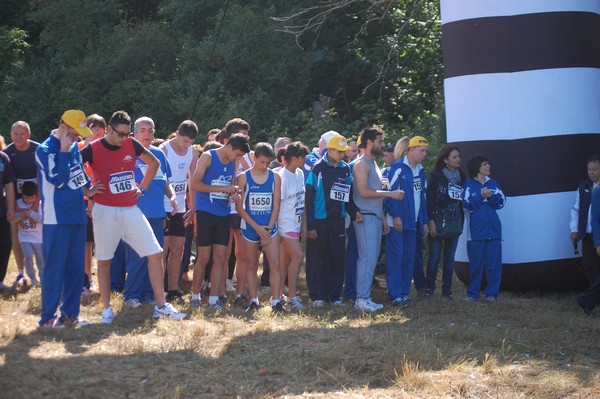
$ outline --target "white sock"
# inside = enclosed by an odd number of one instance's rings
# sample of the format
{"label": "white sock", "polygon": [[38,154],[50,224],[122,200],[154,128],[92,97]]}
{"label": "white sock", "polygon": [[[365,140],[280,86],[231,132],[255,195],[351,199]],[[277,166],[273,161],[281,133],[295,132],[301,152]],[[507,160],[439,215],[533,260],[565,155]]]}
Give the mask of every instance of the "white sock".
{"label": "white sock", "polygon": [[252,298],[252,302],[257,303],[255,304],[259,305],[259,302],[258,297],[254,297],[256,298]]}
{"label": "white sock", "polygon": [[201,299],[201,295],[199,294],[192,294],[192,300],[196,300],[200,301]]}
{"label": "white sock", "polygon": [[219,298],[218,296],[209,296],[209,298],[208,302],[211,306],[212,305],[216,304]]}

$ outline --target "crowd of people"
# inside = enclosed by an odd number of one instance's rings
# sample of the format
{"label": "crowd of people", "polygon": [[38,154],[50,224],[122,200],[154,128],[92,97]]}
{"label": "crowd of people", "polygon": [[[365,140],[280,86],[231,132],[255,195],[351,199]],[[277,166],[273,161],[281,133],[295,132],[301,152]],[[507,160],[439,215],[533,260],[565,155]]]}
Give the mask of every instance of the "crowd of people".
{"label": "crowd of people", "polygon": [[[385,132],[377,126],[364,128],[352,142],[333,130],[320,135],[317,147],[310,150],[302,143],[282,136],[273,143],[260,142],[250,150],[250,124],[239,117],[228,121],[223,129],[210,130],[205,146],[193,144],[200,140],[196,123],[187,119],[166,139],[155,138],[155,122],[144,115],[133,122],[125,111],[115,111],[107,122],[99,115],[70,109],[61,116],[60,123],[41,144],[32,140],[28,123],[16,121],[11,128],[12,143],[0,153],[0,184],[4,189],[0,209],[0,291],[12,288],[4,284],[11,247],[19,272],[13,286],[30,284],[41,289],[42,308],[39,327],[50,328],[89,324],[79,318],[81,298],[93,289],[92,258],[96,257],[98,290],[103,308],[100,323],[111,324],[116,316],[111,304],[111,291],[122,292],[126,305],[134,308],[153,303],[153,317],[180,320],[188,316],[176,307],[199,308],[203,304],[221,313],[231,306],[253,312],[260,308],[259,293],[269,293],[272,312],[300,311],[307,306],[353,306],[361,312],[374,312],[387,306],[372,300],[371,287],[385,245],[385,271],[390,307],[407,307],[415,295],[429,297],[435,294],[439,262],[443,256],[441,297],[453,300],[454,257],[466,215],[469,282],[465,301],[479,301],[485,273],[484,301],[495,302],[498,298],[502,274],[502,230],[497,211],[503,208],[506,199],[498,183],[492,178],[489,160],[480,154],[467,160],[467,175],[463,174],[459,147],[447,144],[438,153],[428,179],[423,163],[430,147],[425,136],[403,137],[394,145],[385,145]],[[600,179],[600,158],[588,159],[588,179],[581,183],[572,213],[571,238],[574,244],[583,239],[583,262],[592,287],[576,299],[587,315],[598,305],[600,237],[600,196],[594,191]],[[307,293],[300,292],[298,278],[305,257]],[[192,284],[189,304],[180,284],[187,280]],[[194,252],[193,276],[190,280],[187,270]],[[424,263],[423,246],[428,241],[429,259]],[[257,276],[262,253],[263,273]],[[236,292],[229,302],[227,291]],[[377,165],[381,156],[386,167]],[[306,238],[306,251],[300,244]]]}

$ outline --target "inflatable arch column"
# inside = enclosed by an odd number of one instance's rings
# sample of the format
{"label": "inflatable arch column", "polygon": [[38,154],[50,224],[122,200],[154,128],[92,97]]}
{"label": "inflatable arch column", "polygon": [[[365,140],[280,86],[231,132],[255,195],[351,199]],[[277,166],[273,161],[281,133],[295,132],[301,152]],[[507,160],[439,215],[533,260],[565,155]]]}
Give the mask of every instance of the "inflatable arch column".
{"label": "inflatable arch column", "polygon": [[[506,205],[499,213],[503,228],[503,289],[522,291],[532,290],[547,291],[581,289],[586,283],[580,268],[581,259],[575,255],[569,236],[570,209],[574,204],[577,185],[586,175],[586,158],[600,151],[600,0],[441,0],[445,98],[448,142],[456,144],[461,150],[464,166],[469,157],[476,154],[487,155],[492,166],[492,176],[499,182],[507,198]],[[456,273],[464,283],[468,278],[468,259],[466,251],[466,238],[462,235],[456,257]]]}

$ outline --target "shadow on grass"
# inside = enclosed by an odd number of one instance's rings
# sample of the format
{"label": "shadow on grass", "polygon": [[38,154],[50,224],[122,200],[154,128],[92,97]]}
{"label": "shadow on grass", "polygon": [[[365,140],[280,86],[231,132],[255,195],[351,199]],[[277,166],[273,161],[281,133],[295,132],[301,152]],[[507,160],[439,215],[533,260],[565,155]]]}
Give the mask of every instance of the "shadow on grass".
{"label": "shadow on grass", "polygon": [[[182,398],[261,397],[310,394],[332,394],[365,389],[420,390],[430,383],[429,377],[409,381],[406,371],[443,372],[451,370],[466,359],[473,359],[473,367],[459,374],[463,378],[481,370],[487,353],[497,359],[496,369],[521,365],[534,374],[552,371],[568,373],[582,386],[597,385],[599,343],[591,334],[599,332],[591,319],[578,315],[557,319],[556,315],[571,305],[563,303],[555,313],[545,315],[538,311],[551,300],[514,298],[497,304],[449,302],[440,299],[417,301],[409,309],[387,310],[371,315],[364,315],[352,309],[319,309],[283,317],[266,315],[267,308],[255,316],[236,311],[219,318],[201,308],[190,320],[181,322],[148,320],[149,306],[120,312],[111,327],[97,324],[77,329],[19,333],[0,350],[3,363],[0,373],[0,392],[10,398],[55,397],[103,398],[172,397]],[[547,390],[561,396],[559,380],[556,387],[548,385]],[[515,376],[499,374],[499,380],[516,381]],[[110,354],[101,354],[103,345],[109,347]],[[528,385],[521,380],[521,387]]]}

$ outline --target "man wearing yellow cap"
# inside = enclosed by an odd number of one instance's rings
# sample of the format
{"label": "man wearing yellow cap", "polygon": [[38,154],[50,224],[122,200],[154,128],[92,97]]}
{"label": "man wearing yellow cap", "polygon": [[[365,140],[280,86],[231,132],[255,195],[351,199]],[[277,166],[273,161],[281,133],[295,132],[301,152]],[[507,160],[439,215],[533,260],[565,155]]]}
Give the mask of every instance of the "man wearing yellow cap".
{"label": "man wearing yellow cap", "polygon": [[[404,157],[394,162],[390,168],[388,176],[392,190],[403,190],[405,194],[403,199],[399,200],[387,198],[384,203],[388,219],[388,223],[391,227],[390,232],[386,238],[386,276],[389,296],[392,301],[392,306],[407,306],[410,300],[409,296],[415,267],[421,269],[423,288],[425,287],[425,278],[423,272],[422,250],[419,244],[428,233],[428,220],[425,197],[426,185],[425,171],[422,164],[427,154],[428,142],[424,137],[416,136],[410,139],[408,151]],[[414,280],[419,289],[418,277]]]}
{"label": "man wearing yellow cap", "polygon": [[[62,115],[60,124],[36,150],[36,157],[43,213],[43,248],[45,267],[42,277],[42,308],[39,327],[62,328],[66,325],[81,326],[89,323],[79,320],[81,291],[84,275],[84,261],[87,217],[84,193],[90,196],[103,191],[104,187],[101,183],[93,186],[85,171],[77,143],[80,136],[86,137],[92,134],[86,124],[86,115],[80,110],[69,110]],[[56,311],[62,297],[61,315],[57,318]]]}
{"label": "man wearing yellow cap", "polygon": [[342,135],[335,135],[328,140],[326,153],[312,168],[306,181],[305,212],[307,228],[306,275],[309,294],[313,307],[322,307],[327,301],[337,306],[343,306],[340,296],[344,280],[345,260],[345,219],[347,207],[350,202],[352,178],[349,166],[343,160],[346,151],[350,148]]}

